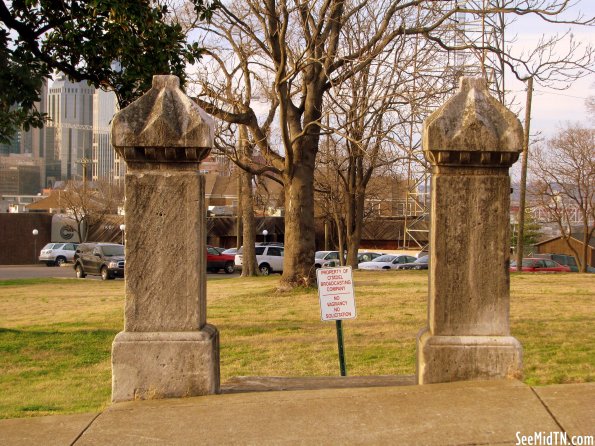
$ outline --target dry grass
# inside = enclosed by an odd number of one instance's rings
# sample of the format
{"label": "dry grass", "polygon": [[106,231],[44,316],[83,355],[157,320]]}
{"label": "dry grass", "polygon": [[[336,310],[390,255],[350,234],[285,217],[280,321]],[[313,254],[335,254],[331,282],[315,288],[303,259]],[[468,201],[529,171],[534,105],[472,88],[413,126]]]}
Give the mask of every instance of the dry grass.
{"label": "dry grass", "polygon": [[[276,278],[237,279],[243,285],[234,287],[234,297],[209,295],[209,320],[219,328],[221,336],[221,357],[222,379],[240,375],[269,375],[280,376],[313,375],[337,375],[339,371],[337,355],[335,323],[321,321],[318,297],[315,290],[279,294],[275,292]],[[414,374],[415,335],[424,324],[426,297],[423,274],[404,274],[398,282],[388,274],[361,272],[355,278],[357,319],[344,322],[344,338],[348,375]]]}
{"label": "dry grass", "polygon": [[[124,283],[68,279],[35,279],[0,283],[0,418],[91,411],[100,409],[110,401],[110,349],[113,338],[123,325]],[[277,294],[275,288],[279,277],[255,278],[227,278],[221,274],[221,279],[208,282],[208,321],[220,329],[222,380],[241,375],[285,376],[339,375],[335,323],[321,321],[316,290]],[[567,274],[545,275],[513,274],[511,281],[511,315],[512,333],[524,346],[525,381],[531,384],[593,381],[595,377],[595,333],[594,329],[595,275]],[[355,272],[357,319],[343,322],[348,375],[414,374],[415,366],[415,337],[426,322],[427,274],[420,272]]]}
{"label": "dry grass", "polygon": [[32,279],[0,282],[0,327],[4,328],[27,327],[38,325],[76,323],[84,321],[89,327],[101,327],[107,324],[112,328],[118,320],[123,322],[124,281],[109,281],[105,282],[93,280],[84,281],[71,279]]}
{"label": "dry grass", "polygon": [[595,274],[522,274],[514,273],[511,279],[511,332],[522,343],[524,350],[524,381],[530,384],[541,384],[583,382],[595,381]]}

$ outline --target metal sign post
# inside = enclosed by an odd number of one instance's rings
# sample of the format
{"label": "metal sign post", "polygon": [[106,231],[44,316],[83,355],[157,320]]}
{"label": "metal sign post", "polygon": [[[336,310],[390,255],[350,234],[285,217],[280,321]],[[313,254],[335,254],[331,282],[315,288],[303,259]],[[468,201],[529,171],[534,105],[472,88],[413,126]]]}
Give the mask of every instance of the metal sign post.
{"label": "metal sign post", "polygon": [[354,319],[356,316],[356,311],[351,267],[342,267],[338,268],[320,268],[317,272],[317,277],[319,297],[321,310],[321,320],[336,320],[336,325],[339,359],[341,376],[346,376],[346,369],[344,351],[342,320],[347,319]]}
{"label": "metal sign post", "polygon": [[337,334],[338,350],[340,369],[341,376],[346,376],[346,369],[344,353],[343,335],[342,326],[342,320],[336,320],[336,328]]}

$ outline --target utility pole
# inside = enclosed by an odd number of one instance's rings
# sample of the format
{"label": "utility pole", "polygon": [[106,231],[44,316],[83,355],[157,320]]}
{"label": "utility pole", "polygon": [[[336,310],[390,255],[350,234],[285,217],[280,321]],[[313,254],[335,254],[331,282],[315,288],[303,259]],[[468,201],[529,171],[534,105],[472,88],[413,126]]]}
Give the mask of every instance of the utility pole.
{"label": "utility pole", "polygon": [[530,126],[531,111],[533,88],[533,77],[529,77],[527,81],[527,94],[525,112],[524,132],[522,156],[520,189],[518,218],[518,226],[516,252],[516,262],[518,271],[522,271],[522,264],[524,241],[524,225],[526,193],[528,148],[529,144]]}
{"label": "utility pole", "polygon": [[243,221],[242,223],[243,215],[242,196],[243,192],[242,187],[242,172],[240,168],[236,167],[237,175],[237,194],[238,200],[236,222],[236,246],[238,250],[243,244]]}
{"label": "utility pole", "polygon": [[82,174],[83,188],[83,192],[86,197],[86,195],[87,189],[86,191],[87,185],[87,165],[93,161],[85,157],[84,157],[78,161],[82,166],[83,170]]}

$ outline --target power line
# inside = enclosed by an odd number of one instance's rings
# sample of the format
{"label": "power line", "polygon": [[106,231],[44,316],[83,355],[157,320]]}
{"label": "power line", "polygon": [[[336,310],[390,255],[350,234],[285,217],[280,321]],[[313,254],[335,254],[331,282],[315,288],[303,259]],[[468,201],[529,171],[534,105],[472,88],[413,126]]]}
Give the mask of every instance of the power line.
{"label": "power line", "polygon": [[533,90],[536,92],[554,95],[567,97],[571,98],[582,99],[586,99],[586,97],[580,96],[576,96],[567,94],[559,93],[555,93],[550,91],[538,90]]}
{"label": "power line", "polygon": [[[534,89],[534,92],[538,92],[538,93],[555,95],[578,99],[586,99],[586,97],[582,96],[578,96],[561,93],[556,93],[551,91],[541,90]],[[507,90],[513,93],[522,93],[526,92],[526,89],[515,89],[511,90]]]}

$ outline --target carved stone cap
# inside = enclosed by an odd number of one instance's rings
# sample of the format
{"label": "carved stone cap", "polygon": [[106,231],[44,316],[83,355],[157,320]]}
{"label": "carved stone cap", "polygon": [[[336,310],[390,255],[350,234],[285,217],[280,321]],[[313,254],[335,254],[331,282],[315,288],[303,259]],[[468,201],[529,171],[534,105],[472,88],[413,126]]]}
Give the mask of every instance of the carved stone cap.
{"label": "carved stone cap", "polygon": [[464,77],[460,79],[459,91],[440,108],[424,121],[423,136],[424,155],[431,163],[441,165],[509,166],[517,160],[522,149],[523,129],[516,115],[505,107],[489,93],[486,81],[480,78],[468,78]]}
{"label": "carved stone cap", "polygon": [[116,150],[127,162],[174,162],[179,163],[191,162],[196,163],[208,156],[214,140],[214,121],[193,101],[179,88],[179,77],[170,75],[153,75],[152,88],[145,94],[115,115],[112,124],[112,144]]}

